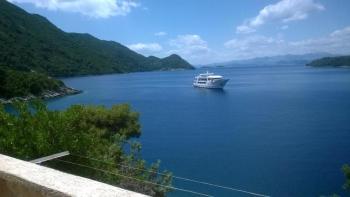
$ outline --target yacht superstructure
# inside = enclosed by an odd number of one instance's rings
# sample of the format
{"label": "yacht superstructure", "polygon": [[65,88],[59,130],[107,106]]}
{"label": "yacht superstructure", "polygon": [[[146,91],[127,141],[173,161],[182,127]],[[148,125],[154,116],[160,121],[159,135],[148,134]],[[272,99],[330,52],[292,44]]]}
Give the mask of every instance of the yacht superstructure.
{"label": "yacht superstructure", "polygon": [[219,75],[214,75],[214,73],[210,73],[207,71],[206,73],[198,74],[200,75],[196,76],[194,81],[193,84],[194,87],[207,88],[223,88],[229,80],[230,79],[225,79],[223,76]]}

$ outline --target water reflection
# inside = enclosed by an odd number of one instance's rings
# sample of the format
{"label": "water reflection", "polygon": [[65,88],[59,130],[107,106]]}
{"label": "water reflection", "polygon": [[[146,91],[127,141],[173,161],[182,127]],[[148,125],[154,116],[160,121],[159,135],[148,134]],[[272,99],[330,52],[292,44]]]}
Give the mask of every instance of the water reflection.
{"label": "water reflection", "polygon": [[216,89],[200,88],[193,88],[201,94],[211,95],[215,94],[216,95],[224,95],[228,93],[224,90],[226,89]]}

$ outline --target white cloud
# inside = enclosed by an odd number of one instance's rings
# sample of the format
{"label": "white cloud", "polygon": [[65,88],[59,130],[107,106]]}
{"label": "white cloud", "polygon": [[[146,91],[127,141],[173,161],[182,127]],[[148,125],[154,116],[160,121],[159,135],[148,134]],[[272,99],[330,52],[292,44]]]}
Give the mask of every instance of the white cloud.
{"label": "white cloud", "polygon": [[154,53],[162,51],[163,47],[160,44],[156,43],[139,43],[135,44],[127,45],[128,49],[129,47],[130,49],[143,54],[145,55],[149,55]]}
{"label": "white cloud", "polygon": [[57,10],[61,11],[79,13],[83,15],[95,18],[108,18],[108,17],[121,15],[122,16],[126,15],[134,8],[139,6],[139,4],[132,0],[8,0],[9,2],[16,3],[30,3],[35,5],[36,7],[43,8],[50,10]]}
{"label": "white cloud", "polygon": [[153,35],[158,36],[163,36],[167,35],[167,33],[162,31],[158,32],[157,32]]}
{"label": "white cloud", "polygon": [[287,41],[281,38],[276,38],[257,35],[248,36],[244,38],[240,39],[234,39],[227,41],[224,45],[226,48],[225,55],[227,59],[243,59],[255,57],[268,56],[288,54],[302,54],[309,53],[324,52],[336,54],[350,54],[350,26],[345,28],[335,31],[326,36],[312,39],[308,39],[297,41]]}
{"label": "white cloud", "polygon": [[332,37],[345,37],[349,38],[346,36],[350,36],[350,26],[349,26],[347,27],[346,27],[343,29],[333,31],[330,35]]}
{"label": "white cloud", "polygon": [[234,39],[227,41],[224,45],[228,50],[227,52],[231,59],[244,59],[254,57],[272,55],[276,55],[281,52],[281,53],[285,52],[284,47],[286,46],[286,42],[282,39],[277,39],[269,37],[267,37],[259,35],[255,35],[253,36],[249,36],[245,38],[241,39]]}
{"label": "white cloud", "polygon": [[336,30],[332,32],[332,33],[325,37],[313,39],[301,40],[303,41],[290,42],[290,45],[296,48],[295,50],[300,49],[298,50],[305,51],[320,51],[338,54],[350,54],[350,26],[347,27],[339,30]]}
{"label": "white cloud", "polygon": [[306,19],[311,11],[319,10],[324,10],[324,6],[322,4],[314,2],[313,0],[282,0],[277,3],[266,6],[260,11],[258,15],[251,19],[247,20],[241,25],[236,27],[236,33],[251,33],[256,31],[256,28],[267,23],[272,22],[279,22],[286,23],[292,21],[301,20]]}
{"label": "white cloud", "polygon": [[186,47],[190,47],[194,46],[198,47],[198,46],[206,48],[207,46],[207,42],[202,39],[199,35],[193,34],[188,34],[184,35],[178,35],[176,39],[174,39],[170,40],[170,44],[171,46],[175,46],[181,48]]}
{"label": "white cloud", "polygon": [[208,46],[206,41],[202,39],[199,35],[193,34],[187,34],[185,35],[178,35],[176,38],[169,41],[169,46],[174,48],[167,52],[170,54],[174,53],[178,54],[186,59],[192,63],[196,63],[203,62],[204,59],[208,59],[212,54],[211,50]]}
{"label": "white cloud", "polygon": [[236,32],[238,33],[242,33],[246,34],[248,33],[252,33],[256,31],[257,30],[246,25],[241,25],[236,27]]}
{"label": "white cloud", "polygon": [[164,57],[168,56],[172,54],[177,54],[179,55],[188,61],[193,64],[204,63],[210,60],[214,60],[214,52],[209,48],[206,41],[202,39],[199,35],[193,34],[187,34],[185,35],[178,35],[175,39],[170,39],[164,47],[157,43],[139,43],[127,45],[130,49],[140,53],[147,56],[152,55],[160,57]]}

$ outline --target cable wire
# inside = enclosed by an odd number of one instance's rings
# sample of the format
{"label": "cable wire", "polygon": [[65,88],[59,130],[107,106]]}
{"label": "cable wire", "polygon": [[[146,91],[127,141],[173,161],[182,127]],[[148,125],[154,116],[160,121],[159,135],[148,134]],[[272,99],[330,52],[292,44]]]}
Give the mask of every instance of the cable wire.
{"label": "cable wire", "polygon": [[[225,186],[220,185],[206,182],[192,179],[184,177],[177,176],[173,175],[172,177],[180,180],[192,182],[205,185],[211,186],[215,187],[229,190],[243,193],[255,196],[266,197],[270,197],[269,195],[261,194],[244,190],[236,188]],[[130,166],[121,164],[117,164],[109,162],[107,162],[93,158],[79,155],[73,154],[71,154],[71,155],[82,158],[100,162],[111,165],[115,165],[128,168],[142,171],[146,172],[155,173],[161,175],[166,176],[167,174],[159,172],[155,172],[150,170],[147,170]]]}
{"label": "cable wire", "polygon": [[135,180],[149,184],[150,184],[166,188],[176,190],[193,194],[201,196],[211,197],[215,197],[214,196],[202,193],[189,190],[175,187],[163,185],[149,181],[139,179],[116,173],[101,169],[77,163],[64,160],[60,159],[54,159],[57,161],[74,165],[91,169],[105,173],[110,174],[121,177]]}

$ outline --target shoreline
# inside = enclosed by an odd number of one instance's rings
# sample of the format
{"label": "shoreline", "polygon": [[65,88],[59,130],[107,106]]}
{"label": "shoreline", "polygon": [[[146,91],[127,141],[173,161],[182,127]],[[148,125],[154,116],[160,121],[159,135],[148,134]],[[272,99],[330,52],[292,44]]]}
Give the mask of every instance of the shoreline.
{"label": "shoreline", "polygon": [[56,91],[49,90],[43,91],[40,95],[36,96],[31,94],[32,95],[23,96],[19,97],[15,97],[8,99],[0,98],[0,104],[10,104],[16,101],[24,101],[26,102],[35,99],[40,99],[47,100],[66,96],[79,94],[83,92],[82,90],[78,90],[70,87],[66,87],[64,86],[65,87],[60,87],[60,89]]}

